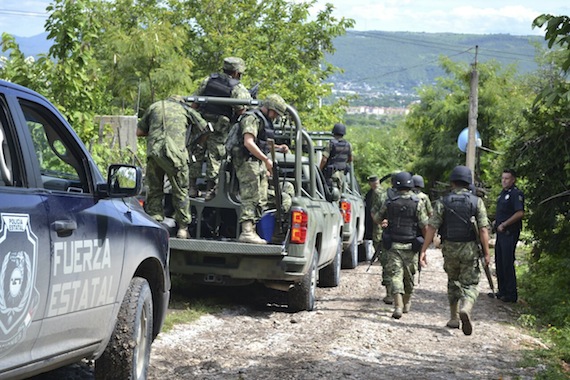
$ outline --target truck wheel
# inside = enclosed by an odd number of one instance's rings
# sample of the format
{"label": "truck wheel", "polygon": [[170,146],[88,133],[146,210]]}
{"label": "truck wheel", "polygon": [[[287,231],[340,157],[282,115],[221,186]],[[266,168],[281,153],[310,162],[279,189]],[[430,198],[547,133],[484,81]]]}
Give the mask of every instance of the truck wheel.
{"label": "truck wheel", "polygon": [[355,269],[358,264],[358,248],[356,240],[356,234],[352,240],[349,246],[347,247],[342,256],[342,268],[349,269]]}
{"label": "truck wheel", "polygon": [[371,262],[370,261],[374,254],[374,249],[372,240],[364,240],[362,244],[358,246],[359,256],[359,261]]}
{"label": "truck wheel", "polygon": [[342,241],[339,240],[339,244],[337,246],[337,251],[334,259],[332,263],[327,266],[319,271],[319,281],[318,285],[322,287],[335,287],[339,285],[340,281],[341,270],[342,248]]}
{"label": "truck wheel", "polygon": [[151,350],[153,318],[153,305],[150,287],[146,279],[135,276],[131,281],[126,294],[123,300],[111,338],[103,354],[95,363],[95,379],[146,379]]}
{"label": "truck wheel", "polygon": [[308,273],[306,273],[301,282],[295,284],[288,292],[288,306],[289,310],[295,312],[304,310],[311,311],[314,309],[316,287],[318,279],[318,271],[317,267],[318,257],[318,253],[315,248],[313,252],[313,258]]}

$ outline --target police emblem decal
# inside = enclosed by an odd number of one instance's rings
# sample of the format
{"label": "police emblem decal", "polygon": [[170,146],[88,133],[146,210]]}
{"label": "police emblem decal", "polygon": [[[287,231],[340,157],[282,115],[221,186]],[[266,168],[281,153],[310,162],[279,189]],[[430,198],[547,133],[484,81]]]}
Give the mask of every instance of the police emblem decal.
{"label": "police emblem decal", "polygon": [[15,214],[1,213],[0,219],[0,356],[12,348],[23,339],[38,306],[39,296],[36,286],[37,256],[38,239],[32,231],[29,222],[30,216],[26,214]]}

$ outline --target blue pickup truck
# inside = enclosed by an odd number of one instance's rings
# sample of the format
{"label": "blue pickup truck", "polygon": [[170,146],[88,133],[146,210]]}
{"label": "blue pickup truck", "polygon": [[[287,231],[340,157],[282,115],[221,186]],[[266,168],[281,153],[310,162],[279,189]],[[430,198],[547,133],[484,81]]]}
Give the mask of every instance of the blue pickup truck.
{"label": "blue pickup truck", "polygon": [[167,230],[147,216],[134,198],[141,190],[142,170],[132,165],[111,165],[105,178],[72,128],[52,104],[40,95],[26,88],[0,80],[0,379],[16,379],[28,377],[85,359],[95,360],[95,378],[124,379],[145,379],[152,342],[159,332],[165,317],[170,294],[170,280],[168,266],[169,242]]}

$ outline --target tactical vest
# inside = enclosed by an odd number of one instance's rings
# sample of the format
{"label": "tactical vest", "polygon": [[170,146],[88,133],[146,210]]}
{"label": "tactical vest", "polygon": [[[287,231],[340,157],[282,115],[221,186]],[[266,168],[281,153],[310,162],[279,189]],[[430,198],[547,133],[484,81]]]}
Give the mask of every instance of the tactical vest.
{"label": "tactical vest", "polygon": [[392,199],[387,201],[387,211],[389,227],[389,233],[393,242],[406,243],[411,243],[416,238],[418,226],[417,213],[417,207],[419,200],[414,194],[412,197],[408,198],[397,196]]}
{"label": "tactical vest", "polygon": [[455,242],[467,242],[476,240],[476,235],[471,221],[471,217],[476,215],[478,199],[478,197],[470,193],[466,192],[457,194],[452,192],[441,199],[444,207],[443,223],[439,230],[443,240]]}
{"label": "tactical vest", "polygon": [[273,124],[259,109],[252,111],[258,118],[261,122],[261,127],[258,133],[256,143],[260,149],[264,154],[268,154],[270,150],[269,146],[267,142],[268,139],[274,139],[275,135],[275,132]]}
{"label": "tactical vest", "polygon": [[[201,95],[199,96],[223,97],[230,98],[233,90],[240,82],[240,80],[216,73],[210,75],[210,77]],[[227,105],[208,103],[204,103],[200,105],[200,111],[203,115],[210,114],[229,117],[230,121],[235,121],[232,105]]]}
{"label": "tactical vest", "polygon": [[[254,109],[247,112],[241,116],[240,120],[247,115],[254,115],[259,119],[261,123],[256,140],[256,144],[266,155],[269,151],[269,147],[266,140],[275,136],[273,124],[263,113],[260,109]],[[239,120],[230,130],[226,142],[226,151],[231,155],[235,155],[238,151],[245,157],[254,157],[244,145],[243,134]]]}
{"label": "tactical vest", "polygon": [[331,149],[329,157],[327,161],[325,172],[330,175],[337,171],[341,171],[346,172],[348,159],[351,153],[351,148],[349,143],[345,139],[341,140],[333,139],[331,142]]}

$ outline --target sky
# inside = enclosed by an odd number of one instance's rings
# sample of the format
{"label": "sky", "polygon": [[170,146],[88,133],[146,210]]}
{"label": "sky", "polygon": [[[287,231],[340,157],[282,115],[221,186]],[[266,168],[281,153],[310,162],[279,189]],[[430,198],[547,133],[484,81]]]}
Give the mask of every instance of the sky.
{"label": "sky", "polygon": [[[368,30],[424,32],[430,33],[441,32],[468,34],[485,34],[540,35],[545,33],[539,29],[532,29],[531,25],[534,18],[543,13],[549,13],[555,15],[570,15],[570,1],[564,0],[479,0],[475,1],[449,0],[318,0],[315,10],[323,8],[325,3],[331,3],[335,6],[334,16],[339,17],[352,18],[357,22],[352,30],[363,31]],[[6,32],[19,37],[30,37],[44,32],[44,25],[47,15],[45,9],[52,0],[1,0],[0,5],[0,33]],[[298,2],[307,0],[291,0]]]}

